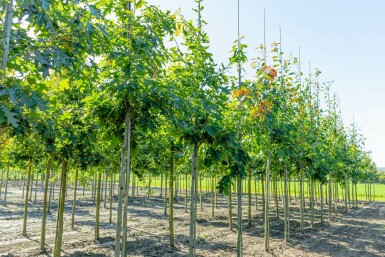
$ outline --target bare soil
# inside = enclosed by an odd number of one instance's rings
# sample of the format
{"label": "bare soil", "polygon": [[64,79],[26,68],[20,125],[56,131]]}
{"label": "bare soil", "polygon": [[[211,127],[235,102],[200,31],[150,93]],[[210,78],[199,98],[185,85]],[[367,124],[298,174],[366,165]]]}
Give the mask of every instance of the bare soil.
{"label": "bare soil", "polygon": [[[299,233],[298,204],[293,200],[290,207],[291,229],[290,244],[283,244],[283,230],[282,209],[280,209],[279,218],[276,217],[274,201],[271,202],[271,231],[270,252],[265,252],[263,245],[263,224],[260,201],[258,211],[255,205],[255,199],[253,195],[252,220],[252,226],[247,226],[247,197],[245,194],[243,219],[244,229],[243,241],[244,256],[291,256],[295,257],[308,256],[316,257],[325,256],[336,256],[341,257],[354,256],[385,257],[385,202],[375,202],[367,204],[360,204],[359,209],[352,209],[345,213],[341,202],[339,208],[339,215],[330,223],[327,219],[327,205],[325,205],[325,223],[320,225],[319,205],[316,209],[315,229],[310,228],[310,210],[306,208],[306,230],[304,235]],[[146,191],[139,190],[139,195],[132,200],[129,206],[128,248],[129,256],[188,256],[189,214],[184,211],[184,197],[179,197],[174,207],[176,248],[168,247],[168,216],[164,215],[163,198],[156,189],[153,196],[147,197]],[[55,195],[55,199],[51,205],[51,212],[47,218],[47,232],[46,237],[47,253],[40,253],[40,241],[43,191],[39,186],[37,203],[33,204],[34,194],[29,206],[27,237],[22,236],[23,214],[23,201],[20,188],[16,188],[11,186],[6,207],[0,199],[0,256],[16,257],[37,256],[52,256],[52,249],[54,245],[57,210],[57,203],[58,189]],[[71,230],[70,224],[73,192],[68,190],[65,212],[65,225],[63,237],[63,249],[62,256],[78,257],[83,256],[113,256],[114,251],[115,225],[108,222],[109,216],[108,203],[106,209],[101,202],[100,241],[94,241],[95,207],[89,190],[84,193],[79,188],[75,224],[75,230]],[[215,211],[215,217],[211,217],[211,195],[205,194],[202,212],[198,203],[197,238],[197,256],[236,256],[236,199],[234,194],[233,201],[233,231],[229,230],[228,219],[227,198],[223,196],[218,196],[218,207]],[[113,223],[116,219],[116,196],[113,205]],[[280,201],[278,207],[283,208]]]}

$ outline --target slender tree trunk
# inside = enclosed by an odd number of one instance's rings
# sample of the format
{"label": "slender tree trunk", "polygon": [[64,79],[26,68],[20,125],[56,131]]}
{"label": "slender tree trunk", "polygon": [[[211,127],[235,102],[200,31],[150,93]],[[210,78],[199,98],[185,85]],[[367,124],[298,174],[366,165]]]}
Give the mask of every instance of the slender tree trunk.
{"label": "slender tree trunk", "polygon": [[309,179],[310,183],[310,187],[311,191],[310,198],[311,217],[311,228],[314,229],[314,190],[315,192],[314,188],[315,188],[314,184],[315,182],[313,178],[311,178]]}
{"label": "slender tree trunk", "polygon": [[229,225],[230,231],[233,231],[232,221],[233,217],[232,212],[232,186],[230,181],[229,188],[228,203],[229,219]]}
{"label": "slender tree trunk", "polygon": [[255,199],[256,211],[258,211],[258,198],[257,183],[258,183],[257,178],[254,179],[254,183]]}
{"label": "slender tree trunk", "polygon": [[176,175],[175,178],[175,192],[173,196],[175,202],[178,202],[178,194],[179,182],[178,175]]}
{"label": "slender tree trunk", "polygon": [[199,193],[200,198],[199,196],[200,202],[200,208],[202,212],[203,210],[203,204],[202,199],[203,201],[203,197],[202,194],[203,196],[202,187],[202,175],[199,175],[199,180],[200,194]]}
{"label": "slender tree trunk", "polygon": [[32,201],[33,187],[34,178],[34,174],[32,174],[31,179],[29,193],[29,201],[33,202]]}
{"label": "slender tree trunk", "polygon": [[161,182],[160,195],[162,198],[163,194],[163,173],[161,173]]}
{"label": "slender tree trunk", "polygon": [[264,223],[264,247],[265,251],[269,251],[269,204],[270,184],[270,154],[269,152],[267,157],[266,172],[266,189],[265,196]]}
{"label": "slender tree trunk", "polygon": [[113,175],[110,175],[110,180],[109,197],[109,223],[112,223],[112,210],[113,194]]}
{"label": "slender tree trunk", "polygon": [[215,205],[214,192],[214,178],[212,177],[210,181],[211,181],[211,210],[212,216],[214,219],[215,215],[214,211],[215,207],[214,209]]}
{"label": "slender tree trunk", "polygon": [[[213,190],[215,191],[215,208],[218,209],[218,191],[217,190]],[[217,185],[217,177],[215,177],[215,185]]]}
{"label": "slender tree trunk", "polygon": [[48,159],[47,167],[47,171],[45,177],[44,197],[43,203],[42,220],[41,239],[41,243],[40,247],[41,251],[45,251],[45,243],[46,227],[47,209],[47,196],[49,188],[48,189],[49,184],[51,164],[51,159]]}
{"label": "slender tree trunk", "polygon": [[98,177],[97,186],[97,192],[96,209],[96,214],[95,231],[95,240],[99,241],[100,237],[99,229],[100,225],[100,207],[102,184],[102,174],[100,171],[97,176]]}
{"label": "slender tree trunk", "polygon": [[[107,197],[108,181],[108,176],[106,172],[105,176],[105,180],[104,193],[104,208],[107,208]],[[107,168],[106,171],[107,173]]]}
{"label": "slender tree trunk", "polygon": [[173,197],[174,191],[173,193],[174,187],[173,189],[174,180],[173,182],[174,176],[174,161],[173,154],[174,148],[173,150],[173,145],[171,145],[170,168],[170,172],[169,189],[169,194],[170,192],[169,199],[169,233],[170,245],[171,247],[175,247],[174,242],[174,229],[173,218],[174,220],[173,213],[173,207],[174,195]]}
{"label": "slender tree trunk", "polygon": [[276,217],[277,219],[279,218],[279,214],[278,197],[278,182],[276,178],[272,183],[273,183],[273,190],[274,198],[276,213]]}
{"label": "slender tree trunk", "polygon": [[323,203],[324,205],[323,200],[323,185],[321,181],[320,183],[320,190],[319,188],[320,194],[320,214],[321,224],[325,223],[324,222],[324,208]]}
{"label": "slender tree trunk", "polygon": [[168,176],[166,173],[165,178],[165,185],[164,200],[164,215],[167,215],[167,207],[168,209],[167,197],[168,193],[167,192],[167,186]]}
{"label": "slender tree trunk", "polygon": [[285,164],[284,177],[284,240],[287,245],[290,236],[289,235],[289,204],[288,185],[288,175],[287,164]]}
{"label": "slender tree trunk", "polygon": [[328,188],[328,217],[330,222],[332,219],[331,212],[332,214],[332,182],[331,177],[329,177]]}
{"label": "slender tree trunk", "polygon": [[304,210],[305,204],[304,193],[303,176],[303,169],[301,166],[300,175],[300,202],[301,200],[300,208],[300,233],[303,234],[304,232]]}
{"label": "slender tree trunk", "polygon": [[195,143],[193,148],[192,159],[192,165],[191,182],[190,203],[190,224],[189,245],[189,257],[194,257],[196,254],[196,216],[197,218],[196,211],[197,208],[196,203],[197,181],[198,171],[198,157],[199,143]]}
{"label": "slender tree trunk", "polygon": [[67,161],[64,159],[62,159],[62,165],[61,184],[61,188],[59,201],[58,214],[56,232],[55,242],[54,257],[60,257],[62,245],[62,238],[64,222],[63,216],[64,212],[65,198],[66,189],[67,169]]}
{"label": "slender tree trunk", "polygon": [[[124,140],[122,148],[121,159],[121,166],[119,182],[118,202],[118,206],[117,211],[118,211],[117,220],[116,230],[115,245],[115,257],[119,257],[121,252],[121,240],[122,222],[123,212],[122,208],[123,204],[124,184],[125,180],[125,173],[127,161],[128,136],[129,130],[129,129],[126,122],[125,121],[125,127]],[[129,115],[127,112],[126,116],[126,120],[127,121]]]}
{"label": "slender tree trunk", "polygon": [[[128,120],[126,126],[128,127],[127,154],[126,174],[125,191],[124,211],[123,220],[123,235],[122,252],[122,256],[127,256],[127,238],[128,232],[127,233],[128,224],[127,226],[128,214],[129,190],[130,181],[131,163],[130,161],[131,157],[131,143],[132,119],[129,113]],[[131,7],[131,2],[130,5]]]}
{"label": "slender tree trunk", "polygon": [[250,226],[252,224],[251,217],[251,203],[252,199],[251,184],[251,166],[248,171],[248,225]]}
{"label": "slender tree trunk", "polygon": [[[241,175],[238,175],[237,183],[238,191],[237,189],[238,199],[237,224],[238,228],[237,232],[237,257],[239,257],[243,256],[243,249],[242,230],[242,179]],[[251,205],[251,196],[249,199],[249,208]],[[250,186],[251,187],[251,181],[249,184]],[[251,192],[251,188],[250,189]]]}
{"label": "slender tree trunk", "polygon": [[22,194],[22,199],[24,199],[24,194],[26,186],[26,182],[27,178],[25,177],[21,178],[23,179]]}
{"label": "slender tree trunk", "polygon": [[[47,213],[50,213],[51,207],[51,198],[53,194],[53,186],[54,182],[52,180],[50,183],[50,190],[49,194],[48,207]],[[55,176],[55,175],[53,167],[51,171],[52,173],[51,179],[52,178]]]}
{"label": "slender tree trunk", "polygon": [[185,213],[189,212],[187,210],[188,194],[188,185],[187,187],[188,181],[188,176],[186,172],[185,177]]}
{"label": "slender tree trunk", "polygon": [[74,190],[73,201],[72,210],[71,225],[71,229],[74,230],[74,220],[75,216],[76,202],[77,192],[78,176],[78,169],[75,169],[75,179]]}
{"label": "slender tree trunk", "polygon": [[37,198],[38,183],[38,176],[37,174],[37,179],[35,181],[35,185],[34,200],[34,204],[36,204]]}
{"label": "slender tree trunk", "polygon": [[261,183],[262,199],[262,212],[263,220],[265,220],[265,215],[266,199],[266,195],[265,191],[266,179],[264,175],[261,175]]}
{"label": "slender tree trunk", "polygon": [[24,213],[23,228],[23,232],[22,234],[23,236],[27,236],[27,225],[28,207],[28,202],[29,196],[30,184],[32,169],[32,159],[30,159],[29,162],[28,170],[28,174],[27,181],[25,198],[24,209]]}

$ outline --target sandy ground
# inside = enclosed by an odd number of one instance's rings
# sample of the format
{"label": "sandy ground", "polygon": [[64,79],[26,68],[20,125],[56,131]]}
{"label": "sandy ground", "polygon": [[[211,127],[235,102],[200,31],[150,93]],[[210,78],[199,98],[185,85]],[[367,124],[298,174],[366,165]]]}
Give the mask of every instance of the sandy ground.
{"label": "sandy ground", "polygon": [[[357,209],[351,210],[347,213],[343,213],[343,205],[340,206],[340,215],[330,223],[325,212],[325,225],[320,225],[319,208],[317,206],[315,230],[310,228],[309,219],[310,212],[306,211],[306,230],[304,235],[299,234],[298,205],[293,202],[291,206],[291,237],[288,245],[283,244],[283,223],[282,218],[276,218],[273,201],[271,205],[271,231],[270,252],[263,252],[263,224],[260,205],[258,210],[253,206],[253,222],[252,226],[247,226],[247,200],[245,195],[244,200],[244,256],[338,256],[342,257],[353,256],[361,256],[376,257],[385,256],[385,203],[379,202],[362,205]],[[154,196],[147,198],[144,191],[139,191],[140,195],[129,205],[129,238],[128,246],[129,256],[188,256],[189,215],[184,210],[184,198],[180,197],[175,205],[175,229],[176,247],[171,249],[168,245],[168,217],[163,214],[163,199],[159,195],[159,191],[155,191]],[[35,256],[52,256],[55,235],[57,199],[52,202],[52,212],[48,215],[46,240],[47,246],[47,253],[40,253],[40,242],[42,199],[42,189],[38,190],[38,200],[36,204],[29,202],[28,237],[21,236],[23,220],[23,201],[20,189],[11,188],[6,208],[0,200],[0,256],[18,257]],[[115,224],[108,223],[109,211],[101,205],[101,220],[100,231],[102,240],[94,241],[95,207],[88,191],[84,197],[79,189],[76,215],[75,230],[71,230],[70,226],[72,190],[69,190],[65,210],[65,227],[63,237],[63,249],[62,256],[78,257],[83,256],[113,256],[113,250],[115,234]],[[215,218],[211,218],[211,211],[210,196],[206,194],[203,205],[203,211],[199,210],[197,224],[197,256],[236,256],[236,225],[231,232],[228,225],[227,197],[218,197],[218,208],[215,212]],[[233,223],[236,224],[236,198],[234,197],[233,208],[234,218]],[[113,221],[116,221],[116,200],[113,205]]]}

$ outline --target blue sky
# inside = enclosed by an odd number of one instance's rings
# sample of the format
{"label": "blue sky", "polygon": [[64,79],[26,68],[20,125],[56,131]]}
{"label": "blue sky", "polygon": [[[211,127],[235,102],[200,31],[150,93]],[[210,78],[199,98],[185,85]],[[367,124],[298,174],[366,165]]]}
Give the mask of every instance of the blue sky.
{"label": "blue sky", "polygon": [[[302,0],[240,0],[241,8],[241,33],[245,38],[244,42],[249,46],[250,60],[255,52],[254,49],[263,42],[263,10],[266,9],[266,21],[267,41],[268,45],[273,41],[279,41],[279,25],[282,29],[282,45],[284,53],[298,56],[298,47],[301,46],[302,63],[306,72],[309,60],[313,68],[318,68],[323,72],[320,81],[326,81],[335,80],[331,90],[337,94],[341,102],[343,120],[345,124],[350,124],[354,118],[366,140],[366,149],[372,151],[373,158],[378,166],[385,166],[385,47],[385,1],[375,0],[359,1],[355,0],[345,1],[320,0],[316,1]],[[211,39],[211,50],[217,62],[226,62],[232,45],[237,36],[237,0],[207,0],[203,2],[204,8],[203,17],[208,23],[205,28]],[[181,7],[183,16],[189,19],[196,19],[196,15],[191,9],[196,7],[193,0],[148,0],[148,3],[158,5],[163,9],[174,11]]]}

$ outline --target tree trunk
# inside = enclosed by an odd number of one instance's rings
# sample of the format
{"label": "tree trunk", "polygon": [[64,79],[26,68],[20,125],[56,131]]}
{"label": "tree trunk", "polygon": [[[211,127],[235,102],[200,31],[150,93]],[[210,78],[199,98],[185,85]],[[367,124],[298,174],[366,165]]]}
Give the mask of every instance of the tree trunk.
{"label": "tree trunk", "polygon": [[314,229],[314,190],[315,192],[314,187],[315,189],[314,183],[315,183],[313,178],[311,178],[310,180],[309,178],[310,184],[310,190],[311,188],[310,196],[310,200],[311,216],[311,228]]}
{"label": "tree trunk", "polygon": [[30,159],[29,162],[28,170],[28,174],[27,181],[25,198],[24,209],[24,214],[23,227],[23,231],[22,235],[25,236],[27,236],[27,225],[28,207],[28,202],[29,196],[30,184],[32,168],[32,159]]}
{"label": "tree trunk", "polygon": [[[49,197],[48,204],[47,213],[50,213],[51,207],[51,197],[53,193],[53,183],[51,180],[50,185]],[[52,169],[52,176],[53,178],[55,174],[54,173],[54,169]]]}
{"label": "tree trunk", "polygon": [[[122,208],[123,204],[124,184],[125,180],[125,173],[127,161],[128,138],[129,130],[129,129],[126,122],[125,122],[125,126],[124,141],[122,146],[121,161],[121,166],[119,182],[118,202],[118,206],[117,211],[118,211],[116,228],[115,247],[115,257],[119,257],[121,252],[121,240],[122,222],[123,212]],[[129,115],[127,112],[126,117],[126,121],[128,120]]]}
{"label": "tree trunk", "polygon": [[75,214],[76,202],[77,192],[78,176],[78,169],[76,169],[75,172],[75,181],[74,190],[73,201],[72,210],[71,225],[71,229],[74,230],[74,222]]}
{"label": "tree trunk", "polygon": [[188,176],[186,172],[185,177],[185,213],[189,212],[187,210],[188,194]]}
{"label": "tree trunk", "polygon": [[112,223],[112,210],[113,194],[113,175],[110,176],[110,180],[109,197],[109,223]]}
{"label": "tree trunk", "polygon": [[214,210],[215,208],[214,209],[215,205],[214,192],[214,179],[212,176],[210,182],[211,180],[211,208],[212,218],[216,217],[215,216]]}
{"label": "tree trunk", "polygon": [[47,171],[45,177],[44,197],[43,202],[42,221],[41,238],[41,243],[40,247],[41,251],[45,251],[45,243],[46,227],[47,209],[47,198],[48,190],[50,175],[51,163],[51,159],[48,159],[47,167]]}
{"label": "tree trunk", "polygon": [[233,220],[232,213],[232,185],[230,180],[229,188],[228,203],[229,219],[229,225],[230,231],[233,231],[232,224],[232,218]]}
{"label": "tree trunk", "polygon": [[64,159],[62,159],[62,164],[61,185],[60,197],[59,201],[58,214],[56,230],[55,245],[54,253],[54,257],[60,257],[62,244],[62,238],[64,222],[63,216],[64,212],[65,198],[66,188],[67,168],[67,161]]}
{"label": "tree trunk", "polygon": [[331,212],[332,214],[332,183],[331,178],[329,175],[328,190],[328,217],[330,222],[332,219]]}
{"label": "tree trunk", "polygon": [[[243,256],[243,249],[242,230],[242,178],[240,174],[238,175],[237,184],[238,189],[237,191],[238,197],[238,201],[237,222],[238,223],[237,226],[238,227],[237,234],[237,257],[239,257]],[[249,199],[250,201],[249,206],[251,206],[251,196]],[[249,184],[251,187],[251,182]]]}
{"label": "tree trunk", "polygon": [[95,240],[97,240],[97,242],[100,238],[99,228],[100,222],[100,206],[102,186],[102,174],[103,173],[99,172],[97,182],[97,192],[96,209],[96,214],[95,231]]}
{"label": "tree trunk", "polygon": [[304,193],[303,176],[303,169],[301,166],[300,175],[300,233],[303,234],[304,232],[304,212],[305,204]]}
{"label": "tree trunk", "polygon": [[287,245],[290,236],[289,235],[289,204],[288,185],[288,175],[287,164],[285,164],[284,177],[284,240]]}
{"label": "tree trunk", "polygon": [[200,202],[200,208],[202,212],[203,210],[203,201],[202,203],[203,198],[202,193],[203,195],[202,190],[202,175],[197,176],[199,177],[200,195],[199,193],[200,198],[199,196]]}
{"label": "tree trunk", "polygon": [[161,182],[160,193],[160,197],[164,196],[163,195],[163,173],[161,173]]}
{"label": "tree trunk", "polygon": [[252,224],[251,219],[251,203],[252,199],[251,184],[251,166],[248,171],[248,225],[250,226]]}
{"label": "tree trunk", "polygon": [[264,218],[264,247],[265,251],[269,251],[269,205],[270,177],[270,154],[269,152],[267,157],[266,172],[266,186],[265,199]]}
{"label": "tree trunk", "polygon": [[174,190],[173,186],[174,182],[174,161],[173,154],[174,148],[173,150],[173,146],[171,143],[171,147],[170,166],[170,170],[169,189],[169,233],[170,245],[171,247],[175,247],[174,244],[174,235],[173,216],[173,202],[174,198],[173,194],[174,194],[173,190]]}
{"label": "tree trunk", "polygon": [[34,204],[36,204],[37,198],[38,183],[38,176],[37,174],[37,179],[35,181],[35,185],[34,200]]}
{"label": "tree trunk", "polygon": [[[107,197],[108,181],[108,176],[106,172],[105,177],[105,181],[104,185],[105,183],[104,190],[104,208],[107,208]],[[107,168],[106,171],[107,173]]]}
{"label": "tree trunk", "polygon": [[190,212],[189,245],[189,257],[194,257],[196,254],[196,217],[197,217],[196,213],[197,207],[196,203],[197,203],[196,199],[197,187],[198,165],[198,157],[199,143],[195,143],[193,148],[192,159],[191,185],[190,198]]}
{"label": "tree trunk", "polygon": [[324,208],[323,203],[324,205],[323,198],[323,185],[321,181],[320,183],[320,190],[319,188],[320,194],[320,214],[321,224],[325,223],[324,222]]}
{"label": "tree trunk", "polygon": [[[130,152],[131,154],[131,143],[132,119],[130,115],[128,115],[128,120],[126,125],[128,128],[127,152],[126,176],[125,189],[125,200],[124,204],[123,229],[123,235],[122,252],[122,256],[127,256],[127,238],[128,232],[127,233],[128,224],[127,226],[128,214],[129,190],[130,181],[131,163],[130,161],[131,157]],[[131,7],[131,2],[130,5]]]}
{"label": "tree trunk", "polygon": [[167,197],[168,193],[167,192],[167,186],[168,176],[166,173],[165,178],[165,185],[164,200],[164,215],[167,215],[167,207],[168,209]]}

